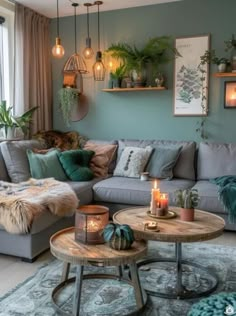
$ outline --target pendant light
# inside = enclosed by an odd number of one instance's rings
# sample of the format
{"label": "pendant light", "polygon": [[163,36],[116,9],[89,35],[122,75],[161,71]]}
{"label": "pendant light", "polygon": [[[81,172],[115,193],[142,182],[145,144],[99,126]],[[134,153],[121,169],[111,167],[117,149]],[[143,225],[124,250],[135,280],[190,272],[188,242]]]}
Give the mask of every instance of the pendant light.
{"label": "pendant light", "polygon": [[79,4],[77,3],[72,3],[72,5],[74,8],[74,27],[75,39],[74,37],[75,43],[75,53],[71,56],[68,59],[64,67],[64,72],[76,73],[80,73],[83,74],[88,73],[86,65],[83,59],[77,52],[77,40],[76,42],[77,34],[76,15],[76,8],[77,8]]}
{"label": "pendant light", "polygon": [[93,5],[90,3],[84,3],[84,6],[88,7],[87,8],[87,34],[86,43],[86,47],[83,52],[83,54],[86,59],[90,59],[94,54],[93,49],[91,47],[91,41],[89,29],[89,7]]}
{"label": "pendant light", "polygon": [[105,67],[102,61],[102,53],[100,50],[100,25],[99,6],[103,4],[103,2],[101,1],[95,1],[94,4],[98,6],[98,50],[96,56],[96,61],[94,65],[93,66],[93,72],[94,80],[97,81],[104,81],[105,77]]}
{"label": "pendant light", "polygon": [[65,51],[62,45],[61,44],[61,40],[59,36],[59,9],[58,0],[57,1],[57,31],[56,44],[53,46],[52,51],[52,55],[56,58],[62,58],[64,55]]}

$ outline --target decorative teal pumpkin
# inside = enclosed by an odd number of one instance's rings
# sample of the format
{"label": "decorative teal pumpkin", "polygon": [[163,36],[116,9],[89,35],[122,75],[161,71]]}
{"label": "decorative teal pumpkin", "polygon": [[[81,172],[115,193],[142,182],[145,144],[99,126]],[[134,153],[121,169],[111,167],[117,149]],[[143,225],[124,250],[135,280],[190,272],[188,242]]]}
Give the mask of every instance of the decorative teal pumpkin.
{"label": "decorative teal pumpkin", "polygon": [[122,250],[129,249],[131,246],[134,240],[134,236],[133,231],[129,225],[123,225],[111,223],[107,225],[106,225],[103,231],[103,236],[105,241],[108,242],[110,247],[117,250]]}

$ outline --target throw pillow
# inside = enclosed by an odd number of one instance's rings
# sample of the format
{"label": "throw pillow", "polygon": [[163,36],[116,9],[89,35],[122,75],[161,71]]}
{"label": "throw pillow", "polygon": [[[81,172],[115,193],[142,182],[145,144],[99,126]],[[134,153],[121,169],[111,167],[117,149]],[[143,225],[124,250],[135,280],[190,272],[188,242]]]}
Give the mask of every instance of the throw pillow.
{"label": "throw pillow", "polygon": [[39,154],[35,153],[31,150],[27,150],[27,155],[29,162],[31,175],[33,178],[40,179],[52,177],[59,181],[64,181],[68,180],[63,168],[62,167],[58,157],[58,150],[52,150],[45,154]]}
{"label": "throw pillow", "polygon": [[182,146],[172,146],[168,147],[164,146],[154,146],[154,151],[146,169],[149,173],[149,176],[155,178],[163,178],[172,179],[173,177],[173,169],[179,157]]}
{"label": "throw pillow", "polygon": [[120,159],[114,171],[114,175],[117,176],[131,177],[135,178],[139,178],[141,173],[144,169],[147,163],[152,152],[152,147],[148,146],[146,148],[130,147],[126,147],[123,151],[121,155]]}
{"label": "throw pillow", "polygon": [[93,151],[81,150],[68,150],[70,151],[58,152],[58,156],[61,163],[68,177],[73,181],[88,181],[92,179],[93,179],[93,173],[91,169],[89,167],[89,163],[94,154],[94,152]]}
{"label": "throw pillow", "polygon": [[87,142],[84,146],[85,151],[86,150],[91,150],[95,152],[95,154],[91,160],[90,165],[90,167],[94,173],[95,177],[107,177],[108,175],[108,169],[111,162],[114,154],[115,154],[117,147],[117,145],[103,144],[96,144],[91,142]]}

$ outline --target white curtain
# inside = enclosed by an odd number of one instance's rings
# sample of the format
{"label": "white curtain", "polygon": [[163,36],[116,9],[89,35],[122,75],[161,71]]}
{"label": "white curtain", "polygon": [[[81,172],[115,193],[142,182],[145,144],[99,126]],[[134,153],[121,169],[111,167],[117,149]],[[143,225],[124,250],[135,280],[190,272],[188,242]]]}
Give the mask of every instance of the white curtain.
{"label": "white curtain", "polygon": [[5,100],[5,96],[4,79],[4,62],[3,45],[3,27],[1,23],[0,24],[0,101]]}
{"label": "white curtain", "polygon": [[52,86],[51,75],[50,52],[49,27],[50,20],[28,8],[16,3],[15,10],[15,71],[14,112],[16,115],[20,115],[26,110],[34,106],[39,106],[38,110],[34,114],[30,134],[32,134],[40,130],[48,130],[52,128]]}

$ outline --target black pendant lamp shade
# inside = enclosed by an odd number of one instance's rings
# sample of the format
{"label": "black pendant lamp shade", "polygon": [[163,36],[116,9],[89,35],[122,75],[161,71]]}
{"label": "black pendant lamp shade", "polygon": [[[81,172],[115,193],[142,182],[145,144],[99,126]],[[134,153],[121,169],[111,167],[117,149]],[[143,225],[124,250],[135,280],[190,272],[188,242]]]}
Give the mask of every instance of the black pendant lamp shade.
{"label": "black pendant lamp shade", "polygon": [[93,5],[90,3],[84,3],[84,6],[88,7],[87,8],[87,31],[86,46],[83,52],[83,54],[84,58],[88,59],[92,58],[92,57],[94,54],[93,49],[91,47],[90,29],[89,22],[89,7]]}
{"label": "black pendant lamp shade", "polygon": [[52,55],[56,58],[62,58],[64,55],[65,51],[62,45],[61,44],[61,40],[59,36],[59,7],[58,0],[57,1],[57,33],[56,42],[52,49]]}
{"label": "black pendant lamp shade", "polygon": [[94,65],[93,66],[93,72],[94,80],[97,81],[104,81],[105,77],[105,72],[106,70],[104,65],[102,61],[102,53],[100,50],[100,17],[99,6],[103,4],[103,2],[101,1],[95,1],[94,4],[98,6],[98,50],[96,56],[96,61]]}
{"label": "black pendant lamp shade", "polygon": [[77,52],[77,46],[76,42],[77,34],[76,15],[76,8],[77,8],[79,4],[77,3],[72,3],[72,5],[74,8],[74,23],[75,31],[74,29],[75,37],[75,53],[71,56],[68,59],[64,67],[64,72],[69,73],[79,73],[83,74],[88,73],[86,65],[83,59]]}

